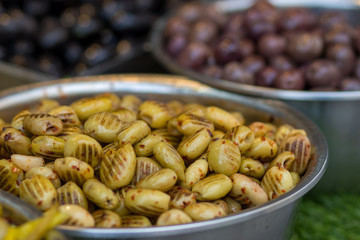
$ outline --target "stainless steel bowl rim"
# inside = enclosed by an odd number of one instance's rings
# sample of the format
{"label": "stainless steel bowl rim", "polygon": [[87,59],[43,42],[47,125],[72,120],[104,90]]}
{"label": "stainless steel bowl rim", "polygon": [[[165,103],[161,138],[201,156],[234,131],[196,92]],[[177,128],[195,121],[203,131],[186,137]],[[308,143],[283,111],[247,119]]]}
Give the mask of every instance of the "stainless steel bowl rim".
{"label": "stainless steel bowl rim", "polygon": [[[156,21],[150,33],[150,39],[152,52],[156,59],[172,72],[194,79],[214,87],[230,91],[253,96],[276,99],[305,101],[352,101],[356,100],[360,101],[360,91],[309,91],[287,90],[283,90],[258,86],[242,84],[220,79],[211,78],[194,70],[184,67],[179,64],[164,51],[163,44],[163,33],[168,19],[172,17],[174,13],[171,12]],[[282,7],[300,6],[319,7],[331,9],[338,8],[349,10],[360,6],[354,1],[340,1],[331,2],[322,0],[318,1],[305,1],[301,6],[299,1],[292,1],[278,0],[276,1],[271,1],[276,5]],[[243,1],[230,0],[226,1],[219,1],[214,4],[225,12],[230,12],[236,10],[240,10],[250,6],[255,1]]]}
{"label": "stainless steel bowl rim", "polygon": [[26,220],[31,220],[41,216],[42,214],[40,211],[30,205],[19,198],[7,192],[0,189],[0,204],[5,209],[12,212],[16,214],[18,216],[14,216],[15,218],[19,217]]}
{"label": "stainless steel bowl rim", "polygon": [[70,78],[48,82],[32,84],[18,87],[6,90],[0,92],[0,110],[6,108],[24,103],[24,96],[29,102],[46,97],[51,98],[63,98],[67,96],[76,96],[81,97],[81,92],[85,95],[107,92],[143,93],[170,94],[175,88],[178,94],[212,97],[237,102],[235,103],[252,104],[249,106],[265,106],[271,109],[292,115],[302,123],[307,126],[311,127],[311,133],[317,138],[317,150],[322,154],[318,156],[318,163],[311,173],[292,190],[276,199],[269,202],[263,205],[242,211],[240,214],[231,215],[223,218],[188,224],[160,227],[143,228],[139,229],[124,228],[116,229],[80,228],[68,226],[59,226],[58,229],[71,236],[88,237],[98,236],[102,238],[110,238],[115,237],[128,238],[165,236],[170,236],[176,234],[197,231],[205,231],[209,229],[220,228],[226,225],[238,224],[247,220],[259,217],[264,214],[275,211],[288,204],[299,199],[314,186],[320,180],[324,173],[327,165],[328,152],[326,140],[315,124],[305,116],[281,102],[273,100],[263,100],[231,93],[215,89],[194,81],[189,80],[185,78],[171,75],[159,75],[125,74],[121,75],[107,75],[87,77]]}

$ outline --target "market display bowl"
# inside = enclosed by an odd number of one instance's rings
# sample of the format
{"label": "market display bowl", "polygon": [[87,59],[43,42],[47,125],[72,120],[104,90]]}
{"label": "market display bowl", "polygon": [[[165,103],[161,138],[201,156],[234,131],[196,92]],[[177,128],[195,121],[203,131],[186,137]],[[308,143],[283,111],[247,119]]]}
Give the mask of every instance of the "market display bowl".
{"label": "market display bowl", "polygon": [[[355,185],[352,183],[359,181],[358,170],[360,166],[358,147],[360,144],[360,129],[358,126],[358,120],[360,117],[360,91],[339,91],[335,92],[282,90],[278,89],[236,83],[231,81],[215,79],[180,65],[171,57],[166,52],[163,46],[163,34],[167,21],[174,15],[173,11],[157,21],[154,26],[151,33],[151,42],[153,55],[160,63],[172,73],[182,75],[219,89],[225,90],[236,93],[260,98],[280,100],[299,110],[315,122],[320,128],[324,134],[329,144],[329,167],[324,177],[317,187],[317,190],[322,192],[347,191],[360,193],[360,185]],[[360,13],[360,9],[358,1],[326,1],[322,0],[316,1],[300,0],[296,1],[274,0],[271,3],[280,8],[297,7],[305,7],[317,12],[331,11],[333,10],[338,11],[344,14],[352,25],[359,25],[358,14]],[[240,11],[244,10],[253,5],[255,1],[249,0],[244,1],[228,0],[223,0],[212,3],[223,12],[228,13]]]}
{"label": "market display bowl", "polygon": [[327,166],[328,150],[325,138],[317,126],[304,115],[283,103],[275,100],[263,100],[239,95],[215,89],[183,77],[168,75],[132,75],[109,75],[72,78],[22,86],[0,92],[0,117],[9,121],[18,111],[31,106],[41,99],[46,98],[56,99],[64,105],[82,97],[108,92],[113,92],[120,96],[124,94],[133,94],[143,99],[156,99],[160,101],[178,100],[187,103],[193,102],[208,105],[218,106],[230,111],[240,111],[248,122],[257,121],[271,122],[276,125],[287,123],[306,131],[311,142],[314,150],[307,169],[300,182],[293,189],[277,198],[257,207],[246,209],[240,213],[212,220],[187,224],[159,227],[154,227],[137,229],[125,228],[110,229],[82,228],[63,226],[57,228],[69,238],[82,239],[207,239],[267,239],[271,240],[288,239],[291,233],[291,225],[295,212],[296,207],[301,197],[309,191],[316,185],[323,175]]}

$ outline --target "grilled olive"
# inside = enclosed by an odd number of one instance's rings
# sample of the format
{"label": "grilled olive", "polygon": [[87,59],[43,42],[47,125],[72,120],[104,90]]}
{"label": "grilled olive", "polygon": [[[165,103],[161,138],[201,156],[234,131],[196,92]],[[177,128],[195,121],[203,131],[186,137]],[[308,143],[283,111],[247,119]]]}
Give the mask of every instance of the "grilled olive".
{"label": "grilled olive", "polygon": [[27,202],[38,209],[43,211],[47,210],[56,203],[57,199],[57,194],[56,190],[54,186],[50,180],[41,175],[36,175],[31,178],[26,179],[22,181],[20,185],[20,189],[19,194],[20,198]]}
{"label": "grilled olive", "polygon": [[58,137],[52,136],[38,136],[32,140],[31,147],[31,151],[34,155],[44,157],[42,158],[53,160],[64,157],[64,149],[65,141],[62,139]]}
{"label": "grilled olive", "polygon": [[108,111],[111,110],[112,104],[111,100],[109,98],[103,97],[94,97],[92,98],[83,98],[76,101],[71,104],[70,107],[72,107],[80,120],[84,121],[89,117],[94,114],[100,112]]}
{"label": "grilled olive", "polygon": [[103,154],[103,151],[101,145],[94,139],[86,135],[82,134],[76,134],[69,137],[68,138],[65,143],[64,148],[64,156],[67,157],[74,157],[79,159],[87,163],[92,167],[93,167],[97,166],[100,162],[102,158]]}
{"label": "grilled olive", "polygon": [[208,220],[220,217],[222,217],[226,216],[226,213],[222,207],[218,205],[212,203],[206,202],[202,202],[198,203],[195,203],[191,204],[186,207],[185,206],[184,212],[191,217],[193,221],[201,221]]}
{"label": "grilled olive", "polygon": [[208,150],[208,158],[209,168],[213,171],[217,173],[221,173],[230,176],[238,171],[241,163],[241,156],[239,148],[236,144],[231,141],[227,139],[214,139],[210,144]]}
{"label": "grilled olive", "polygon": [[62,180],[66,182],[68,181],[72,181],[76,183],[77,185],[81,187],[85,181],[94,177],[94,171],[92,167],[88,164],[87,163],[76,158],[70,157],[66,157],[64,158],[60,158],[54,161],[54,170]]}
{"label": "grilled olive", "polygon": [[59,211],[68,215],[69,219],[64,223],[62,224],[67,225],[81,227],[87,227],[92,228],[90,227],[95,227],[95,221],[92,215],[85,209],[78,205],[70,204],[64,204],[66,205],[62,205],[59,207]]}
{"label": "grilled olive", "polygon": [[104,228],[117,228],[121,226],[121,217],[114,212],[109,210],[96,210],[96,211],[92,213],[92,215],[95,221],[95,227]]}
{"label": "grilled olive", "polygon": [[54,170],[49,167],[45,166],[40,166],[38,167],[34,167],[28,170],[25,175],[26,178],[30,178],[36,175],[41,175],[45,177],[50,180],[53,184],[55,188],[59,188],[61,186],[61,182],[59,177]]}
{"label": "grilled olive", "polygon": [[153,150],[153,154],[156,159],[161,165],[162,166],[166,168],[169,168],[175,171],[177,175],[179,180],[185,180],[185,165],[183,160],[177,151],[169,144],[165,142],[160,142],[155,145]]}
{"label": "grilled olive", "polygon": [[41,113],[37,114],[33,114],[27,115],[23,118],[24,129],[34,135],[59,135],[63,129],[63,123],[61,119],[56,117],[49,114],[46,114]]}
{"label": "grilled olive", "polygon": [[135,173],[136,163],[136,156],[133,148],[131,144],[126,144],[121,147],[117,150],[110,150],[105,154],[103,159],[100,165],[100,178],[103,183],[110,188],[114,189],[128,185],[131,181]]}
{"label": "grilled olive", "polygon": [[97,205],[99,207],[105,209],[114,209],[118,204],[118,199],[113,191],[104,184],[99,181],[100,180],[94,179],[88,179],[83,185],[82,189],[85,194],[87,198]]}
{"label": "grilled olive", "polygon": [[167,192],[168,191],[176,184],[177,178],[177,177],[176,173],[172,170],[168,168],[163,168],[147,176],[138,182],[136,185],[137,188],[150,189],[158,190],[163,192]]}
{"label": "grilled olive", "polygon": [[151,217],[158,216],[169,209],[170,197],[168,194],[162,192],[157,190],[143,189],[131,189],[126,192],[125,199],[125,206],[131,211],[135,213]]}
{"label": "grilled olive", "polygon": [[163,213],[159,216],[157,220],[156,225],[159,226],[176,225],[179,224],[191,223],[192,221],[192,220],[184,211],[177,209],[171,209]]}
{"label": "grilled olive", "polygon": [[86,134],[92,137],[98,141],[104,143],[109,143],[113,142],[117,134],[119,133],[123,126],[122,122],[117,115],[107,112],[100,112],[94,114],[87,118],[87,119],[84,124],[85,134]]}
{"label": "grilled olive", "polygon": [[13,163],[7,160],[3,159],[1,160],[0,161],[0,189],[1,189],[10,193],[17,195],[19,194],[19,186],[21,182],[24,178],[24,174],[22,170]]}
{"label": "grilled olive", "polygon": [[193,191],[195,195],[197,200],[202,201],[207,201],[216,200],[221,198],[228,194],[232,187],[232,184],[230,178],[223,174],[215,174],[207,177],[199,181],[193,185],[192,190]]}
{"label": "grilled olive", "polygon": [[79,205],[80,206],[87,210],[88,208],[88,201],[85,195],[80,187],[75,183],[71,181],[69,181],[57,189],[57,198],[58,202],[60,205],[71,204]]}

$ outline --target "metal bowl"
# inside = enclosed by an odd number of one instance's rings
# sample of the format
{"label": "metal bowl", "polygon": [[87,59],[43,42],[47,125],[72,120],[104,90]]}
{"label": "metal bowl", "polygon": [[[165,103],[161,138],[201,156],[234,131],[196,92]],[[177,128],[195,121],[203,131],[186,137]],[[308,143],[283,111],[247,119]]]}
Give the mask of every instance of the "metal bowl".
{"label": "metal bowl", "polygon": [[213,220],[173,226],[136,229],[86,229],[64,226],[58,227],[64,234],[72,238],[87,239],[160,239],[206,239],[271,239],[275,240],[286,239],[290,236],[291,224],[298,200],[318,182],[324,173],[327,163],[328,152],[326,140],[321,132],[313,122],[297,111],[278,101],[270,100],[263,100],[241,96],[218,90],[187,79],[182,77],[161,75],[107,75],[102,76],[85,77],[62,80],[19,87],[0,92],[0,117],[8,120],[20,110],[30,106],[42,98],[49,98],[56,99],[65,104],[78,98],[106,92],[113,92],[119,94],[134,94],[144,99],[157,99],[161,101],[178,100],[185,102],[195,102],[208,105],[216,105],[231,111],[235,110],[242,112],[248,121],[269,121],[275,124],[288,123],[296,127],[305,129],[316,151],[311,160],[308,168],[300,183],[289,192],[261,206],[245,210],[238,214]]}
{"label": "metal bowl", "polygon": [[[181,66],[164,51],[162,39],[163,31],[168,20],[174,13],[170,13],[158,20],[153,27],[151,34],[152,51],[155,57],[171,72],[182,75],[220,89],[247,95],[264,98],[277,99],[285,101],[290,105],[306,114],[309,117],[320,127],[327,139],[329,146],[330,156],[329,167],[323,179],[317,187],[318,191],[326,192],[343,191],[343,190],[360,193],[360,185],[353,186],[359,180],[358,173],[360,166],[358,147],[360,144],[360,129],[358,126],[358,120],[360,117],[360,91],[334,92],[310,91],[297,91],[283,90],[235,83],[230,81],[211,78],[190,69]],[[307,7],[317,12],[322,12],[328,10],[335,10],[344,13],[353,25],[360,24],[358,17],[360,13],[359,1],[346,0],[342,1],[336,0],[332,1],[322,0],[315,1],[305,0],[288,1],[284,0],[269,0],[276,6],[282,8],[299,6],[303,7]],[[222,1],[215,1],[216,6],[225,12],[231,12],[244,10],[253,4],[255,0],[245,0],[241,1],[233,0],[224,0]]]}
{"label": "metal bowl", "polygon": [[16,224],[20,224],[26,221],[32,220],[36,218],[41,216],[42,214],[41,212],[30,205],[19,198],[9,193],[2,190],[0,190],[0,204],[3,208],[4,211],[3,215],[13,223]]}
{"label": "metal bowl", "polygon": [[[0,82],[0,90],[21,85],[40,82],[48,81],[53,80],[59,78],[51,74],[45,73],[32,69],[20,66],[1,60],[0,61],[0,75],[2,80]],[[123,66],[125,66],[127,62],[134,60],[140,57],[145,54],[145,50],[143,46],[143,42],[133,42],[129,52],[123,55],[118,55],[106,60],[105,61],[94,66],[81,73],[79,76],[86,76],[100,74],[117,71],[127,71]]]}

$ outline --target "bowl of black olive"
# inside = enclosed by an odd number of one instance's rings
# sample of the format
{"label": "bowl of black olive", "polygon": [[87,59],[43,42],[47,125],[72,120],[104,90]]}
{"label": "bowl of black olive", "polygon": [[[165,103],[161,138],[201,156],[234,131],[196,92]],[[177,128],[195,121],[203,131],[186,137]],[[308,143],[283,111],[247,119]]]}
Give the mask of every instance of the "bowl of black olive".
{"label": "bowl of black olive", "polygon": [[0,6],[0,63],[1,89],[24,84],[72,76],[92,75],[102,73],[124,71],[123,65],[129,61],[139,58],[145,51],[144,47],[151,24],[163,13],[172,6],[176,5],[178,1],[149,0],[123,1],[110,0],[102,1],[89,1],[83,0],[79,1],[59,0],[55,1],[27,0],[18,0],[14,1],[1,1]]}

